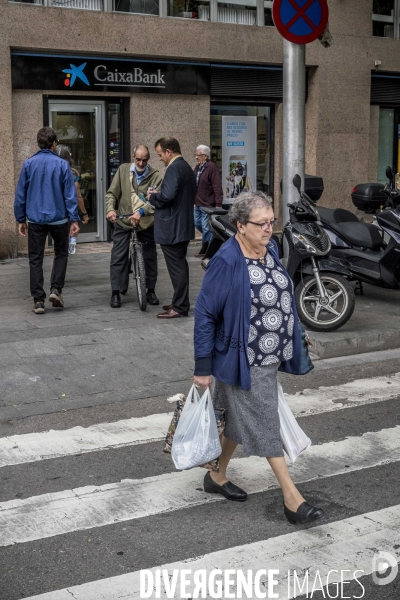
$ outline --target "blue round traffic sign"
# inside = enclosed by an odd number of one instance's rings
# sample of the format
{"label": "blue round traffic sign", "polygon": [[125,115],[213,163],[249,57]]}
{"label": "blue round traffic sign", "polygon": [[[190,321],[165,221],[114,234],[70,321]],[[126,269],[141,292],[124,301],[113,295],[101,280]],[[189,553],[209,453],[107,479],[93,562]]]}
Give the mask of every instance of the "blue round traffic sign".
{"label": "blue round traffic sign", "polygon": [[272,14],[275,26],[282,36],[289,41],[298,44],[305,44],[314,41],[323,33],[328,22],[329,13],[327,0],[274,0],[272,8]]}

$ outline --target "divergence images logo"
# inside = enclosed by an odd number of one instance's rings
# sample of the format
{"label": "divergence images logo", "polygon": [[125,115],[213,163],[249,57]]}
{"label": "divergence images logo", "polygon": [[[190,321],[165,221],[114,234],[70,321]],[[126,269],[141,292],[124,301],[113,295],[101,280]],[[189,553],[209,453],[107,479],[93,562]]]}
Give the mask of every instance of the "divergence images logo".
{"label": "divergence images logo", "polygon": [[398,565],[397,560],[391,553],[380,551],[379,553],[374,555],[372,562],[372,577],[375,584],[381,586],[387,585],[393,582],[397,576],[399,568]]}
{"label": "divergence images logo", "polygon": [[64,69],[62,72],[67,74],[63,84],[67,87],[72,87],[74,83],[77,78],[79,79],[87,85],[90,86],[90,84],[86,76],[83,71],[87,63],[86,62],[81,65],[77,67],[76,65],[70,64],[70,69]]}

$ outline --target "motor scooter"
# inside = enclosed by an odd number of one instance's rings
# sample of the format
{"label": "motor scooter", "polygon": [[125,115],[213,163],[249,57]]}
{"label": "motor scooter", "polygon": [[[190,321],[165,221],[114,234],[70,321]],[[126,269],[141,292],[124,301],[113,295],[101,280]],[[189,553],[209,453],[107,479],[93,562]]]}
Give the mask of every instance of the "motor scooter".
{"label": "motor scooter", "polygon": [[[277,242],[282,262],[294,283],[297,308],[300,319],[307,328],[319,331],[334,331],[346,323],[354,311],[355,301],[354,290],[346,279],[351,275],[348,269],[342,265],[340,261],[329,259],[331,244],[328,236],[321,227],[315,203],[301,189],[301,179],[297,174],[292,181],[299,193],[299,201],[289,205],[290,220],[283,228],[282,239],[273,233],[273,238]],[[210,224],[213,235],[201,264],[205,270],[209,261],[228,238],[236,234],[237,228],[229,221],[226,210],[212,208],[204,210],[210,215]]]}
{"label": "motor scooter", "polygon": [[392,169],[387,167],[386,172],[389,182],[381,191],[386,198],[386,205],[378,208],[366,200],[363,205],[356,203],[353,196],[353,203],[366,212],[375,214],[375,223],[362,223],[352,212],[342,209],[330,209],[319,207],[320,219],[332,245],[331,255],[342,260],[351,273],[349,280],[355,280],[359,282],[359,288],[362,294],[362,281],[382,287],[396,289],[400,287],[400,193],[393,185],[394,178]]}

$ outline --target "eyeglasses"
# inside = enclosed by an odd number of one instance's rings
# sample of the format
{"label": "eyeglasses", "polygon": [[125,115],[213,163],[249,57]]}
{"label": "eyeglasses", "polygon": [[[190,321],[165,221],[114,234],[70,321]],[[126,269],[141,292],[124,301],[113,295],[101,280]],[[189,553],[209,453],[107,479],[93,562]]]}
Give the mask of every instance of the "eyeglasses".
{"label": "eyeglasses", "polygon": [[148,162],[149,160],[149,158],[135,158],[135,160],[134,158],[135,162]]}
{"label": "eyeglasses", "polygon": [[262,230],[266,230],[269,228],[273,229],[276,224],[278,221],[278,219],[273,219],[272,221],[268,222],[257,223],[255,222],[249,221],[247,222],[257,226]]}
{"label": "eyeglasses", "polygon": [[193,156],[198,157],[205,156],[205,154],[196,154]]}

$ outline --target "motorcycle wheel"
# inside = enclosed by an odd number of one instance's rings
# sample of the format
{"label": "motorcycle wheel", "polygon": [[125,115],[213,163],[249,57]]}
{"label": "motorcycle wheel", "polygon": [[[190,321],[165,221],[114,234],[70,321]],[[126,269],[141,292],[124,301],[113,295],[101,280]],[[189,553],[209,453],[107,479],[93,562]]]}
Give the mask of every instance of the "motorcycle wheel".
{"label": "motorcycle wheel", "polygon": [[326,295],[326,299],[321,299],[316,280],[314,276],[307,276],[302,279],[296,287],[295,294],[299,318],[306,327],[315,331],[333,331],[344,325],[350,318],[353,313],[355,305],[355,294],[353,289],[347,281],[342,277],[334,273],[320,273],[321,282],[325,289]]}

